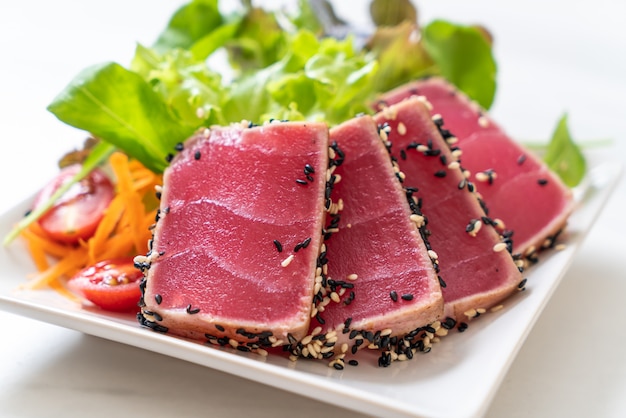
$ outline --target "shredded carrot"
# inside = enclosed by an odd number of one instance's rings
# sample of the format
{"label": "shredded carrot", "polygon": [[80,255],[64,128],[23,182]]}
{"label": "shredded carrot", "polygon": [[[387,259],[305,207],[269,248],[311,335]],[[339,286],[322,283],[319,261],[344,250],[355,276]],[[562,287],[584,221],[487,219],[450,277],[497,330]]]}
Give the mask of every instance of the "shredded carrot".
{"label": "shredded carrot", "polygon": [[147,253],[147,241],[151,238],[150,225],[154,222],[156,214],[156,201],[152,200],[148,208],[144,202],[150,202],[156,186],[161,184],[162,178],[141,165],[138,161],[129,159],[126,155],[116,152],[111,155],[108,162],[114,174],[116,182],[116,195],[106,209],[93,237],[74,245],[60,243],[49,238],[36,221],[22,232],[22,237],[25,241],[38,273],[27,283],[26,287],[36,289],[48,286],[67,296],[72,295],[65,287],[65,281],[82,269],[103,260]]}

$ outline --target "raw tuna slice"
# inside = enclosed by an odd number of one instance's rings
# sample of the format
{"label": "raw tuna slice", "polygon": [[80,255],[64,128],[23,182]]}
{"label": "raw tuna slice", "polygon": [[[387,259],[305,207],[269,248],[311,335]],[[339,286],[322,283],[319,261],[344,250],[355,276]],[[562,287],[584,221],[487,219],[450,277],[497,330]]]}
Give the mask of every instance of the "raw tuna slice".
{"label": "raw tuna slice", "polygon": [[309,326],[315,273],[322,241],[325,213],[326,172],[328,168],[328,130],[325,124],[286,122],[253,127],[242,124],[207,129],[190,138],[165,172],[160,207],[160,216],[155,229],[150,254],[135,260],[146,268],[141,323],[155,330],[224,345],[229,344],[244,350],[284,343],[305,336]]}
{"label": "raw tuna slice", "polygon": [[478,187],[478,191],[489,208],[491,217],[501,219],[509,230],[514,231],[514,253],[524,254],[532,260],[536,249],[552,246],[573,209],[572,192],[537,157],[510,138],[478,105],[441,78],[429,78],[405,85],[382,96],[379,107],[398,102],[413,95],[424,95],[433,106],[433,114],[441,114],[447,129],[459,140],[458,145],[462,152],[462,166],[471,173],[471,179]]}
{"label": "raw tuna slice", "polygon": [[[376,125],[371,116],[360,116],[332,129],[330,135],[345,155],[342,165],[336,168],[333,175],[337,177],[333,194],[342,204],[340,230],[325,243],[329,259],[328,274],[330,284],[335,287],[337,295],[327,296],[320,305],[320,311],[311,325],[311,333],[300,345],[307,357],[332,357],[334,352],[340,356],[332,364],[342,367],[341,351],[354,350],[372,344],[383,349],[382,364],[387,365],[391,358],[389,353],[394,342],[398,344],[398,337],[430,324],[439,318],[442,312],[442,297],[438,279],[420,232],[412,220],[405,192],[401,186],[387,151],[382,142]],[[411,351],[411,347],[402,346],[403,350]]]}
{"label": "raw tuna slice", "polygon": [[412,190],[413,206],[422,209],[430,234],[429,241],[440,262],[439,273],[443,283],[442,290],[445,303],[444,324],[449,327],[466,320],[496,305],[517,290],[523,278],[510,252],[511,242],[500,235],[491,219],[487,217],[474,191],[473,184],[467,180],[454,153],[440,134],[445,131],[441,117],[432,117],[428,109],[429,104],[421,97],[413,97],[384,109],[375,115],[376,122],[388,132],[388,139],[391,152],[405,177],[404,184],[408,191]]}

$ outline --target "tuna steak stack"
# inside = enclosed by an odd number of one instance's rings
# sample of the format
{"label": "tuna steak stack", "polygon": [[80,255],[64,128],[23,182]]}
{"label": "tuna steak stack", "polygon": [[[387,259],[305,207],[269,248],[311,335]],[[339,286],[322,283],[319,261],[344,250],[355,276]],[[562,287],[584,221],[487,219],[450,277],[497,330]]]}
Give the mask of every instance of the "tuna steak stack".
{"label": "tuna steak stack", "polygon": [[412,97],[397,104],[385,108],[375,116],[375,120],[387,134],[388,146],[393,157],[404,175],[403,183],[410,197],[411,208],[415,211],[422,210],[424,216],[416,218],[418,223],[426,226],[430,234],[429,241],[436,253],[435,257],[440,261],[440,276],[445,304],[443,327],[449,329],[458,324],[461,330],[467,326],[465,322],[499,303],[524,284],[521,274],[510,253],[512,244],[509,239],[501,236],[495,227],[496,223],[487,216],[474,191],[474,185],[468,180],[457,158],[458,152],[452,151],[446,141],[455,142],[444,128],[441,116],[431,117],[428,102],[422,97]]}
{"label": "tuna steak stack", "polygon": [[429,78],[402,86],[382,96],[378,104],[379,109],[415,95],[425,96],[433,107],[433,114],[440,114],[445,121],[447,129],[454,134],[462,151],[462,166],[471,173],[471,180],[478,185],[478,191],[487,205],[491,217],[501,219],[508,230],[514,231],[514,253],[519,253],[534,261],[536,250],[552,246],[574,207],[571,191],[536,157],[513,140],[475,103],[471,101],[453,86],[441,78]]}
{"label": "tuna steak stack", "polygon": [[401,175],[392,163],[380,137],[377,127],[371,116],[360,116],[330,130],[331,141],[336,141],[345,154],[343,164],[334,171],[341,181],[334,184],[333,195],[343,201],[340,231],[325,243],[330,261],[328,265],[329,282],[343,294],[341,300],[335,297],[336,303],[324,303],[311,326],[311,334],[299,345],[305,357],[323,358],[334,357],[330,364],[338,369],[343,367],[345,354],[349,350],[355,353],[361,346],[383,350],[378,364],[386,366],[393,360],[391,356],[411,357],[416,350],[430,350],[416,335],[423,329],[438,319],[442,312],[442,297],[439,283],[428,248],[422,237],[424,233],[413,219],[419,214],[413,214],[409,208],[405,191],[398,180]]}
{"label": "tuna steak stack", "polygon": [[255,127],[240,124],[203,130],[185,142],[165,172],[161,198],[160,211],[149,253],[135,259],[145,271],[140,322],[154,330],[235,347],[243,351],[284,344],[304,337],[309,327],[315,274],[318,269],[326,209],[330,206],[326,176],[329,164],[328,130],[325,124],[285,122]]}

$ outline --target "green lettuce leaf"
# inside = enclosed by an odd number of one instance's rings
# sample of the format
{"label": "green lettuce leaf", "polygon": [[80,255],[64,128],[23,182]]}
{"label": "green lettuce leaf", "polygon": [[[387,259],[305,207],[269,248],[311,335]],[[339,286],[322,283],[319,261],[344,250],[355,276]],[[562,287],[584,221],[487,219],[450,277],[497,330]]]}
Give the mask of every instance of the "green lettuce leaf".
{"label": "green lettuce leaf", "polygon": [[48,107],[49,111],[62,121],[72,126],[90,132],[95,136],[121,149],[130,156],[137,159],[154,172],[162,172],[167,164],[165,157],[172,151],[175,144],[184,140],[192,133],[195,127],[184,124],[181,119],[172,114],[163,100],[139,74],[128,70],[115,63],[105,63],[90,67],[81,72],[53,101]]}
{"label": "green lettuce leaf", "polygon": [[220,74],[210,69],[204,60],[196,58],[192,52],[181,49],[174,49],[162,54],[138,44],[130,69],[142,76],[160,96],[170,110],[181,120],[183,124],[197,128],[203,125],[221,124],[225,122],[222,115],[220,103],[224,96],[225,89],[222,85],[222,78]]}
{"label": "green lettuce leaf", "polygon": [[549,167],[560,176],[566,185],[573,187],[579,184],[586,172],[586,160],[580,149],[576,144],[572,138],[567,123],[567,115],[563,115],[558,122],[544,156],[544,160]]}
{"label": "green lettuce leaf", "polygon": [[219,10],[218,5],[218,0],[193,0],[179,8],[173,15],[167,26],[159,36],[153,47],[158,52],[165,52],[171,49],[180,48],[187,49],[219,27],[223,24],[224,19]]}
{"label": "green lettuce leaf", "polygon": [[427,25],[422,32],[425,49],[438,67],[442,75],[470,97],[476,101],[485,109],[489,109],[494,101],[496,89],[496,77],[497,67],[492,53],[490,41],[478,27],[457,25],[443,20],[435,20]]}

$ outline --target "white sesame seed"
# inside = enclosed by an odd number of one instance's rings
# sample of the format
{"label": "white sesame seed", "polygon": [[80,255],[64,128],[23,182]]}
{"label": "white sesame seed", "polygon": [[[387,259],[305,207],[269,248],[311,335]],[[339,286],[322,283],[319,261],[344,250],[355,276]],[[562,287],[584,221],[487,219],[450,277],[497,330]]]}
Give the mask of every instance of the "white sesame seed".
{"label": "white sesame seed", "polygon": [[399,122],[397,126],[397,130],[400,135],[405,135],[407,131],[407,129],[404,123],[400,122]]}
{"label": "white sesame seed", "polygon": [[476,181],[485,182],[489,180],[489,176],[485,173],[483,172],[479,172],[475,174]]}
{"label": "white sesame seed", "polygon": [[487,128],[489,125],[489,121],[486,117],[482,116],[481,115],[478,119],[478,123],[480,127]]}
{"label": "white sesame seed", "polygon": [[301,342],[304,346],[305,345],[309,344],[312,340],[313,336],[312,335],[308,335],[304,337]]}
{"label": "white sesame seed", "polygon": [[554,247],[556,249],[554,250],[560,251],[564,250],[566,247],[566,245],[564,244],[559,244]]}
{"label": "white sesame seed", "polygon": [[458,161],[454,161],[448,164],[448,168],[452,170],[456,170],[456,169],[460,168],[460,163]]}
{"label": "white sesame seed", "polygon": [[475,309],[470,309],[466,311],[463,314],[469,318],[472,318],[476,316],[477,312]]}
{"label": "white sesame seed", "polygon": [[336,154],[333,148],[329,147],[328,150],[328,155],[331,160],[336,158]]}
{"label": "white sesame seed", "polygon": [[346,278],[351,281],[357,280],[358,276],[357,274],[353,273],[354,274],[349,274]]}
{"label": "white sesame seed", "polygon": [[440,336],[438,337],[443,337],[447,335],[448,334],[448,330],[446,328],[440,327],[440,328],[436,330],[435,335]]}
{"label": "white sesame seed", "polygon": [[446,142],[450,145],[456,144],[458,142],[458,138],[454,136],[451,136],[446,139]]}
{"label": "white sesame seed", "polygon": [[428,254],[431,259],[437,260],[438,258],[438,254],[433,250],[428,250]]}
{"label": "white sesame seed", "polygon": [[417,214],[413,214],[410,216],[410,220],[415,223],[418,228],[422,227],[424,225],[425,219],[423,216]]}
{"label": "white sesame seed", "polygon": [[508,244],[501,242],[496,244],[493,247],[493,251],[496,252],[500,252],[506,249]]}
{"label": "white sesame seed", "polygon": [[294,254],[291,254],[285,259],[281,262],[281,266],[283,267],[287,267],[293,260],[295,258]]}
{"label": "white sesame seed", "polygon": [[505,306],[501,304],[496,306],[495,306],[490,309],[491,312],[496,312],[503,309],[504,307]]}
{"label": "white sesame seed", "polygon": [[380,334],[382,336],[387,336],[392,334],[392,329],[388,328],[385,328],[387,329],[382,330]]}

